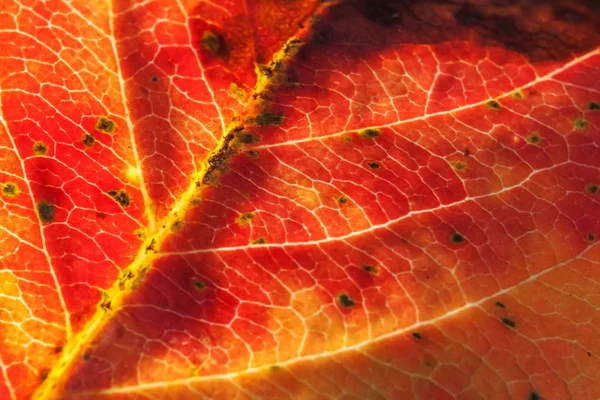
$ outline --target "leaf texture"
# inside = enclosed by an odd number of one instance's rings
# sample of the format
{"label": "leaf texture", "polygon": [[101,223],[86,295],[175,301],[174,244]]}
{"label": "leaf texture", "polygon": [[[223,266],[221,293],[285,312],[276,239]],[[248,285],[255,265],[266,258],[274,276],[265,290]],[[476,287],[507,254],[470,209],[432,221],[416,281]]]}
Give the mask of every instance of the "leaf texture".
{"label": "leaf texture", "polygon": [[32,2],[3,0],[0,15],[0,108],[0,325],[0,399],[116,398],[439,399],[597,399],[600,395],[600,297],[600,47],[600,12],[594,2],[366,1],[196,1]]}

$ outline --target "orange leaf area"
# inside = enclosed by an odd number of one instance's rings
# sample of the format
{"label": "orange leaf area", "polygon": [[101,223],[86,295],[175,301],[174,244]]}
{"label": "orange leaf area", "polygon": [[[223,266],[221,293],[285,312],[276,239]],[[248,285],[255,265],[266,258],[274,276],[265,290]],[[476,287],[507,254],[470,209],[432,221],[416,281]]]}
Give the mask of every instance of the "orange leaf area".
{"label": "orange leaf area", "polygon": [[236,0],[214,1],[0,1],[0,190],[0,399],[126,398],[305,399],[597,399],[600,395],[600,247],[600,12],[588,2],[398,1]]}

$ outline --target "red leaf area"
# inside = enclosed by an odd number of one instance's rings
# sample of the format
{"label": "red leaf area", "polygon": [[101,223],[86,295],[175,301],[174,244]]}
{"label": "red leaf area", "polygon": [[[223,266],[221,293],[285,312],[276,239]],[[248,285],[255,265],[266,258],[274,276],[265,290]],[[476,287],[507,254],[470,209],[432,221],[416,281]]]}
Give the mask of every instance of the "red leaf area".
{"label": "red leaf area", "polygon": [[0,1],[0,182],[0,399],[116,398],[321,399],[597,399],[600,395],[600,247],[600,18],[594,2],[376,1],[193,1]]}

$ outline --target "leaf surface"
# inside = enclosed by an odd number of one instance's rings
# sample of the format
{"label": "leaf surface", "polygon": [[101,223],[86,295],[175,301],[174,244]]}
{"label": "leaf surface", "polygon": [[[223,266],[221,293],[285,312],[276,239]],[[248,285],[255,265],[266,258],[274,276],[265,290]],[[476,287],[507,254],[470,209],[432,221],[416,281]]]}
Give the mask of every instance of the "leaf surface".
{"label": "leaf surface", "polygon": [[0,181],[2,188],[0,219],[0,335],[0,398],[331,398],[596,399],[600,394],[599,300],[600,174],[600,17],[594,4],[526,1],[515,4],[457,1],[394,2],[238,1],[219,2],[2,2],[0,42],[5,50],[0,63]]}

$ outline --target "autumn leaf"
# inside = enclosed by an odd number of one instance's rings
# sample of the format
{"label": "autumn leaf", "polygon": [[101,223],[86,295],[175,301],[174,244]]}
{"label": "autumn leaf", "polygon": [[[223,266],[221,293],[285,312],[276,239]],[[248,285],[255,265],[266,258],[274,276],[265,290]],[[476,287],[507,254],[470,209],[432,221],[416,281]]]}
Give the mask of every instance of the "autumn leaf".
{"label": "autumn leaf", "polygon": [[372,1],[265,0],[27,1],[0,0],[0,345],[0,399],[132,398],[305,399],[597,399],[600,395],[600,73],[600,9],[592,1],[478,1],[474,0]]}

